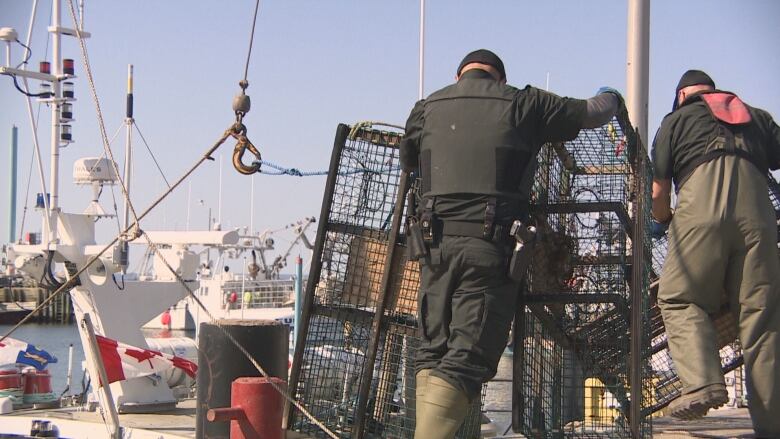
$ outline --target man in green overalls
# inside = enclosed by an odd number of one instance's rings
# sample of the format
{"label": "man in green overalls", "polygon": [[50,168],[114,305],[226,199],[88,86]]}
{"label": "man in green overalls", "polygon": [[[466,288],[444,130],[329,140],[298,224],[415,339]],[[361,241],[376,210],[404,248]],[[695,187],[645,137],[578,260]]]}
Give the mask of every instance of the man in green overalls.
{"label": "man in green overalls", "polygon": [[[767,112],[744,104],[735,94],[718,90],[710,77],[697,69],[683,74],[678,86],[673,111],[665,117],[656,136],[652,153],[654,166],[653,203],[654,234],[661,235],[668,226],[670,244],[660,283],[658,298],[675,367],[683,385],[683,395],[670,405],[671,415],[683,419],[695,419],[728,402],[712,317],[726,300],[739,323],[739,337],[744,353],[750,414],[758,437],[780,437],[780,374],[777,362],[780,351],[780,263],[778,258],[776,217],[768,196],[767,171],[780,167],[780,129]],[[672,180],[677,192],[676,211],[669,209]]]}
{"label": "man in green overalls", "polygon": [[530,86],[520,89],[507,85],[503,62],[494,53],[483,49],[467,54],[456,71],[456,83],[435,92],[415,105],[408,120],[400,152],[402,166],[409,172],[419,172],[422,181],[420,210],[428,242],[424,246],[427,254],[420,259],[421,277],[418,299],[420,345],[416,360],[416,439],[452,438],[464,419],[470,401],[479,396],[482,385],[495,375],[498,362],[506,344],[519,286],[508,277],[508,262],[514,242],[508,234],[513,219],[524,219],[527,215],[530,185],[536,154],[545,142],[567,141],[575,138],[581,128],[601,126],[617,112],[620,97],[613,89],[602,89],[598,95],[587,100],[564,98]]}

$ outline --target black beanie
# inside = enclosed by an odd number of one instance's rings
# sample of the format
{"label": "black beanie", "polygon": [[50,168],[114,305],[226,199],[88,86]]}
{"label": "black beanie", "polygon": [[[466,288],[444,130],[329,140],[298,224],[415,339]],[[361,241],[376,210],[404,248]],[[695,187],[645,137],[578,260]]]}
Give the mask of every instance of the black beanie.
{"label": "black beanie", "polygon": [[700,70],[687,70],[682,76],[676,88],[672,111],[676,110],[678,103],[677,95],[681,89],[695,85],[708,85],[715,88],[715,83],[708,74]]}
{"label": "black beanie", "polygon": [[503,61],[494,53],[486,49],[479,49],[467,54],[463,59],[459,65],[456,74],[459,76],[462,70],[467,64],[474,63],[480,63],[492,66],[497,69],[502,78],[499,79],[506,79],[506,76]]}

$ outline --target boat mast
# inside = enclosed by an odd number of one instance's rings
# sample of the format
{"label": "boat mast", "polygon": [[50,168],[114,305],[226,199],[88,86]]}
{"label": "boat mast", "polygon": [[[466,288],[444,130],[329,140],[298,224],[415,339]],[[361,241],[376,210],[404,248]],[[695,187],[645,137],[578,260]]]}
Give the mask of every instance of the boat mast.
{"label": "boat mast", "polygon": [[[51,144],[50,185],[51,195],[49,213],[51,214],[49,236],[46,246],[57,241],[57,222],[59,206],[58,200],[59,188],[59,165],[60,131],[61,127],[60,123],[62,96],[60,78],[62,71],[61,49],[60,45],[61,39],[61,5],[60,0],[52,0],[52,26],[48,29],[52,36],[52,74],[56,79],[52,81],[51,118],[51,125],[52,129]],[[47,195],[44,194],[44,201]]]}

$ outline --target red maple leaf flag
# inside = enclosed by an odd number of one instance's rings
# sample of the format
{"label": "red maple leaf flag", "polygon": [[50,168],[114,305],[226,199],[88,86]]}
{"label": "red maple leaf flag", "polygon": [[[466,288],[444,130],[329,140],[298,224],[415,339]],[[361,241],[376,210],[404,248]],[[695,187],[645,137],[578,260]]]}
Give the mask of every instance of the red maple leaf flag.
{"label": "red maple leaf flag", "polygon": [[119,381],[161,373],[174,367],[182,370],[194,379],[197,369],[197,365],[191,361],[177,356],[152,350],[135,347],[98,335],[96,335],[101,357],[103,361],[109,383]]}

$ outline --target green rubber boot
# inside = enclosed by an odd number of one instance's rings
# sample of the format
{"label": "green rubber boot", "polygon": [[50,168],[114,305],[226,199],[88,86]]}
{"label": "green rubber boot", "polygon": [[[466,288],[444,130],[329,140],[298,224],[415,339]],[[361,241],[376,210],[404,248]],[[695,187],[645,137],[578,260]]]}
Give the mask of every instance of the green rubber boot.
{"label": "green rubber boot", "polygon": [[417,421],[414,439],[453,439],[467,413],[469,406],[469,401],[466,394],[457,389],[446,381],[436,376],[428,376],[423,395],[418,393],[416,421]]}

